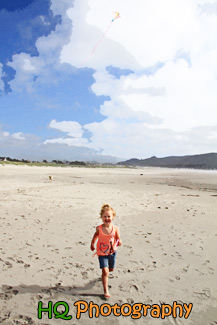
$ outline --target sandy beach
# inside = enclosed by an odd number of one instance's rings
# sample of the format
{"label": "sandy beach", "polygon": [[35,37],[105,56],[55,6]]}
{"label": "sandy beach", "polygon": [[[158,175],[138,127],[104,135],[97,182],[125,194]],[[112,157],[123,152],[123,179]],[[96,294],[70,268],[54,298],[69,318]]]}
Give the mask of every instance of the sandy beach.
{"label": "sandy beach", "polygon": [[[0,324],[87,324],[87,320],[92,324],[158,324],[214,325],[217,321],[217,171],[186,170],[153,168],[132,169],[128,168],[81,168],[39,167],[0,165],[0,216],[1,220],[0,255]],[[117,215],[113,223],[119,227],[123,245],[118,248],[116,269],[109,277],[111,298],[105,301],[102,295],[101,273],[96,256],[92,257],[90,243],[96,226],[100,224],[99,211],[103,203],[109,203],[116,211]],[[116,316],[112,313],[106,317],[101,314],[97,317],[89,318],[88,310],[80,314],[80,319],[76,319],[78,308],[74,303],[83,301],[89,306],[90,301],[99,306],[105,304],[121,306],[126,303],[131,306],[137,304],[162,306],[168,304],[172,306],[175,301],[180,305],[193,303],[189,318],[168,316],[163,319],[150,315],[151,307],[145,317],[143,307],[140,318],[134,319],[129,315]],[[52,313],[52,319],[48,319],[48,312],[42,312],[42,318],[38,319],[38,305],[40,300],[43,304],[43,308],[47,307],[50,300],[54,306],[59,301],[65,301],[69,307],[68,315],[72,316],[71,320],[56,319]],[[60,305],[58,310],[63,310],[64,305]],[[79,303],[83,309],[87,305]],[[53,176],[53,180],[49,181],[49,176]]]}

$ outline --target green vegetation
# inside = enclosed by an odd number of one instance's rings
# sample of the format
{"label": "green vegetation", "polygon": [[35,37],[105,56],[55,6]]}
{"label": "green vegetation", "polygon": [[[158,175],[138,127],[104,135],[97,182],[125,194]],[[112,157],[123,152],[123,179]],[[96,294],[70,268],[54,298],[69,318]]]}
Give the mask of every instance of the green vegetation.
{"label": "green vegetation", "polygon": [[[111,164],[89,163],[83,163],[75,162],[68,164],[63,163],[47,162],[32,162],[14,161],[0,161],[0,165],[15,165],[24,166],[49,167],[72,167],[76,167],[95,168],[120,168],[119,166]],[[121,166],[124,168],[130,168],[127,166]]]}
{"label": "green vegetation", "polygon": [[11,161],[0,161],[0,165],[18,165],[25,166],[23,165],[32,166],[36,166],[41,167],[39,166],[54,167],[69,167],[69,165],[62,164],[58,164],[50,162],[51,163],[37,162],[27,162],[29,163],[25,162]]}

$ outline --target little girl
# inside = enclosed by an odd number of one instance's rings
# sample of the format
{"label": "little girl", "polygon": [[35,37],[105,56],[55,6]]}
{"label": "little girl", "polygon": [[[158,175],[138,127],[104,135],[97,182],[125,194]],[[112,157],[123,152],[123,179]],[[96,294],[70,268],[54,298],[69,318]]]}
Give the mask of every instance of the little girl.
{"label": "little girl", "polygon": [[97,246],[97,253],[99,260],[100,267],[102,270],[102,280],[104,291],[104,295],[106,298],[110,296],[108,289],[108,278],[109,272],[114,270],[117,246],[121,246],[122,242],[120,238],[119,229],[111,223],[116,215],[116,214],[112,207],[108,204],[104,204],[101,209],[100,214],[103,224],[96,227],[96,231],[91,242],[91,247],[90,247],[92,251],[95,249],[94,246],[96,240],[98,239]]}

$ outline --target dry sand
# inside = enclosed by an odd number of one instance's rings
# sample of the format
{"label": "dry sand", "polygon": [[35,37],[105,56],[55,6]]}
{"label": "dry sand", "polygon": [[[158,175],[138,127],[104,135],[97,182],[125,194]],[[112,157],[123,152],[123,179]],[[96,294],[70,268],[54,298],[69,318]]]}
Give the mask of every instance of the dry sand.
{"label": "dry sand", "polygon": [[[161,324],[212,325],[217,324],[217,216],[217,171],[178,170],[154,168],[134,169],[119,168],[113,169],[95,168],[63,168],[16,166],[0,165],[0,215],[1,221],[0,256],[1,286],[0,301],[0,324],[88,324],[126,324]],[[97,257],[92,258],[90,243],[96,226],[100,224],[99,211],[103,203],[110,203],[118,213],[114,222],[120,229],[123,245],[118,250],[116,270],[110,276],[109,281],[111,297],[109,301],[104,301],[102,295],[101,272],[98,265]],[[116,303],[120,306],[125,303],[132,304],[138,303],[154,305],[171,304],[174,300],[181,304],[193,303],[192,311],[188,319],[167,317],[163,320],[149,316],[134,320],[130,316],[122,317],[109,316],[89,319],[88,313],[82,313],[80,320],[76,319],[77,310],[73,303],[81,300],[101,305],[107,303],[112,306]],[[44,313],[41,321],[37,317],[38,301],[43,301],[43,307],[47,306],[49,300],[55,303],[59,301],[67,301],[72,320],[48,319],[48,313]],[[49,181],[49,175],[53,175],[53,181]]]}

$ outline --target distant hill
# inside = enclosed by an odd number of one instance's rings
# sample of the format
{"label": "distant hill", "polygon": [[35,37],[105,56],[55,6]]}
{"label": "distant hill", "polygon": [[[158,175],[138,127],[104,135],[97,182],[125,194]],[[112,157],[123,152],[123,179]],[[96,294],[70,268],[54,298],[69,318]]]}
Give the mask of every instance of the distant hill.
{"label": "distant hill", "polygon": [[138,166],[143,167],[147,166],[152,167],[156,167],[179,168],[183,168],[206,169],[217,169],[217,153],[210,153],[206,154],[195,155],[183,156],[171,156],[163,158],[158,158],[154,156],[150,158],[146,159],[138,159],[134,158],[129,160],[123,161],[118,163],[118,165],[131,166]]}

